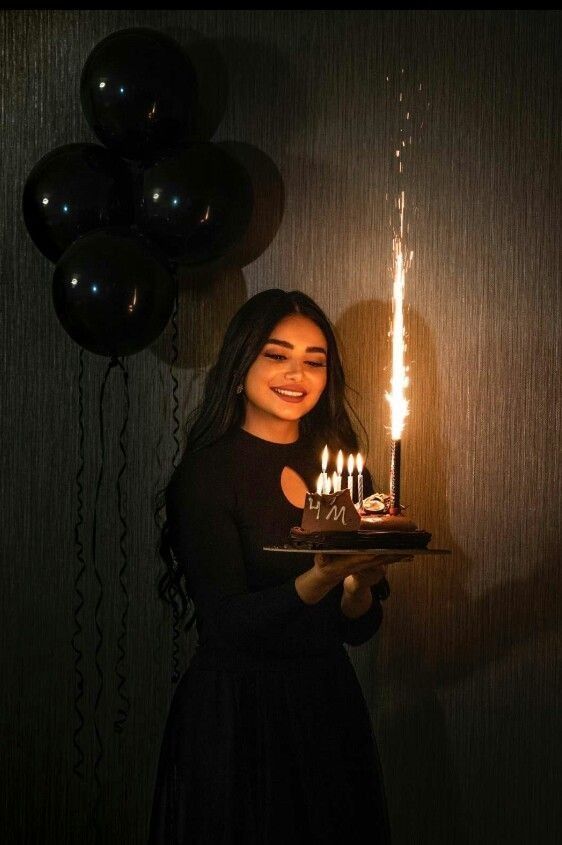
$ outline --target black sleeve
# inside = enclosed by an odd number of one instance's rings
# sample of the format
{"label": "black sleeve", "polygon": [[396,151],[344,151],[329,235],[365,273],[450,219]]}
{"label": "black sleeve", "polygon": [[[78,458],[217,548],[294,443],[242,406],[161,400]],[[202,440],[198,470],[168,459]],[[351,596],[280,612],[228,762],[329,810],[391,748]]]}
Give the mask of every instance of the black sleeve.
{"label": "black sleeve", "polygon": [[341,619],[340,624],[341,637],[343,642],[353,646],[363,644],[373,637],[381,625],[383,616],[383,611],[381,603],[373,593],[373,600],[371,606],[368,611],[356,619],[350,619],[340,610]]}
{"label": "black sleeve", "polygon": [[[389,589],[387,581],[384,577],[380,583],[371,587],[373,598],[371,606],[367,612],[356,619],[350,619],[340,610],[340,628],[342,641],[350,645],[360,645],[372,638],[382,623],[383,613],[382,605],[376,594],[376,590],[384,585]],[[372,477],[365,466],[363,474],[364,478],[364,497],[372,495],[374,491]]]}
{"label": "black sleeve", "polygon": [[242,548],[234,515],[235,503],[224,473],[218,472],[214,460],[205,462],[203,450],[185,457],[174,475],[166,492],[166,508],[170,531],[170,543],[176,560],[184,564],[190,593],[201,616],[221,638],[232,644],[251,651],[259,650],[268,636],[279,635],[279,629],[293,620],[309,607],[298,595],[293,578],[277,586],[254,592],[248,591]]}

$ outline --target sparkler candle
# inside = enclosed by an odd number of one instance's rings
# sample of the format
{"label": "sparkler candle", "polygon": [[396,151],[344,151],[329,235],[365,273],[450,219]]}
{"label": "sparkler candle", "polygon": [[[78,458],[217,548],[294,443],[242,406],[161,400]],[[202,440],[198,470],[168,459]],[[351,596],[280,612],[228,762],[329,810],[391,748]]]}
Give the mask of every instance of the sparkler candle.
{"label": "sparkler candle", "polygon": [[403,308],[405,277],[413,256],[411,252],[408,258],[404,258],[403,245],[404,192],[402,191],[398,201],[400,220],[400,232],[393,239],[394,279],[393,288],[393,321],[391,333],[392,339],[392,365],[391,392],[385,394],[391,408],[391,436],[392,440],[390,486],[390,515],[400,515],[400,476],[401,438],[405,418],[408,414],[408,402],[403,393],[409,382],[404,362],[405,336]]}
{"label": "sparkler candle", "polygon": [[389,513],[392,515],[400,515],[400,479],[401,457],[401,439],[396,440],[392,440],[391,451],[390,486],[390,500]]}
{"label": "sparkler candle", "polygon": [[348,469],[348,488],[350,491],[352,502],[353,500],[353,480],[354,462],[354,458],[352,453],[348,457],[347,467]]}
{"label": "sparkler candle", "polygon": [[362,473],[363,467],[363,459],[361,453],[358,453],[357,456],[356,461],[358,473],[358,507],[361,508],[363,503],[363,477]]}
{"label": "sparkler candle", "polygon": [[341,449],[339,449],[337,457],[336,464],[338,476],[338,492],[341,492],[342,486],[342,474],[344,463],[343,453]]}

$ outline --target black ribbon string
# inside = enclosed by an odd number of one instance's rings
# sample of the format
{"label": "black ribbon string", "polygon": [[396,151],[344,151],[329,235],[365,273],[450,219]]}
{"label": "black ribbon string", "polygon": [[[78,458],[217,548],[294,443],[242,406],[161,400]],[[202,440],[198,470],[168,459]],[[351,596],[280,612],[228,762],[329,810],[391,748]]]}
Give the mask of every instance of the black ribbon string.
{"label": "black ribbon string", "polygon": [[81,610],[84,605],[84,595],[79,587],[86,568],[84,556],[84,547],[81,536],[84,523],[83,514],[83,488],[82,479],[84,471],[84,419],[83,396],[83,380],[84,368],[83,357],[84,349],[79,347],[78,401],[79,445],[79,462],[76,476],[77,498],[77,517],[74,530],[74,539],[78,564],[74,582],[74,590],[76,599],[74,613],[74,632],[72,638],[72,646],[75,656],[74,662],[75,678],[74,711],[77,717],[78,724],[73,734],[73,745],[76,751],[77,759],[73,766],[74,773],[79,779],[84,780],[84,753],[80,744],[80,736],[85,722],[80,703],[84,695],[84,678],[81,668],[83,653],[78,642],[83,630],[80,621]]}
{"label": "black ribbon string", "polygon": [[122,733],[129,712],[130,702],[125,690],[126,678],[121,672],[125,659],[125,648],[127,629],[127,621],[129,606],[129,598],[125,578],[128,562],[127,549],[125,543],[128,532],[124,497],[121,485],[121,479],[127,469],[127,430],[129,415],[130,401],[127,369],[124,363],[119,363],[123,374],[125,402],[125,414],[119,438],[119,444],[123,459],[117,478],[116,486],[119,517],[121,525],[121,531],[119,540],[122,562],[119,572],[119,579],[124,601],[124,605],[121,617],[121,628],[117,643],[118,656],[115,665],[115,671],[118,681],[118,696],[122,702],[118,710],[118,716],[114,723],[114,732]]}
{"label": "black ribbon string", "polygon": [[170,373],[173,385],[172,390],[172,417],[174,425],[172,433],[176,446],[172,462],[175,469],[178,464],[180,452],[180,444],[178,435],[180,424],[179,418],[178,381],[174,374],[174,367],[178,358],[178,349],[177,340],[178,334],[177,327],[178,305],[178,296],[176,291],[173,309],[171,317],[172,333],[171,343],[172,347],[172,355],[170,367]]}
{"label": "black ribbon string", "polygon": [[[128,372],[124,363],[114,356],[109,362],[101,387],[99,402],[99,424],[101,461],[95,494],[91,541],[91,553],[93,570],[99,590],[94,612],[94,621],[96,633],[95,664],[98,682],[94,707],[94,727],[96,742],[96,754],[94,762],[95,800],[90,821],[96,836],[96,842],[101,840],[102,833],[98,824],[98,814],[101,797],[101,783],[99,775],[99,768],[104,755],[104,746],[98,722],[98,712],[103,690],[103,671],[99,658],[103,642],[103,632],[99,619],[104,597],[103,582],[96,561],[97,506],[105,468],[105,449],[103,407],[105,388],[111,370],[117,366],[123,372],[125,404],[124,421],[118,438],[122,457],[116,483],[118,510],[121,527],[119,542],[122,562],[119,571],[119,581],[124,601],[117,644],[118,654],[115,665],[120,703],[114,726],[116,732],[121,733],[129,712],[130,701],[125,690],[126,678],[122,671],[126,654],[125,650],[129,597],[125,578],[128,565],[128,558],[126,542],[128,531],[126,516],[126,501],[122,485],[122,480],[127,468],[127,437],[130,403]],[[75,602],[72,647],[74,651],[75,683],[74,708],[78,723],[73,735],[73,744],[77,758],[72,770],[79,779],[84,780],[84,752],[79,739],[86,721],[80,704],[84,696],[84,676],[82,671],[83,653],[79,642],[82,635],[81,613],[85,602],[81,584],[86,568],[82,538],[84,522],[83,513],[84,494],[83,481],[85,460],[84,449],[84,348],[79,348],[78,399],[79,445],[79,461],[76,475],[77,505],[74,539],[78,564],[74,581]]]}
{"label": "black ribbon string", "polygon": [[[91,549],[93,571],[99,588],[98,597],[94,611],[94,622],[96,633],[95,662],[98,684],[94,705],[94,729],[96,741],[96,752],[94,762],[95,795],[92,816],[92,821],[97,841],[102,841],[102,833],[98,824],[98,814],[101,801],[101,784],[99,770],[104,754],[104,748],[98,722],[98,714],[103,688],[103,672],[99,657],[103,642],[103,631],[99,622],[99,616],[104,598],[103,582],[96,561],[96,542],[97,508],[104,471],[105,459],[105,449],[103,411],[103,402],[107,380],[112,368],[119,366],[125,375],[125,389],[127,404],[124,424],[120,436],[120,444],[126,464],[126,454],[122,441],[125,435],[128,416],[128,386],[125,368],[115,355],[110,360],[101,386],[99,404],[99,424],[101,459],[100,468],[95,493],[92,528]],[[120,546],[125,558],[125,562],[120,571],[120,580],[124,588],[123,574],[126,566],[126,552],[123,539],[127,532],[125,523],[125,529],[120,538]],[[124,471],[123,467],[119,475],[118,483],[119,513],[122,519],[122,500],[120,486],[120,478]],[[128,606],[128,595],[125,587],[126,605],[121,624],[125,625]],[[120,697],[128,704],[128,700],[120,688]],[[123,631],[119,639],[120,645],[124,636]]]}
{"label": "black ribbon string", "polygon": [[[180,443],[178,435],[180,425],[179,416],[178,381],[174,373],[174,366],[178,358],[177,336],[178,295],[177,289],[171,318],[172,330],[171,344],[172,348],[172,356],[170,366],[170,374],[172,382],[172,416],[173,424],[172,435],[175,442],[175,450],[172,463],[175,469],[178,465],[180,453]],[[179,598],[176,602],[177,590],[172,592],[172,669],[171,680],[173,684],[177,683],[180,677],[179,666],[179,638],[180,634],[179,617]]]}

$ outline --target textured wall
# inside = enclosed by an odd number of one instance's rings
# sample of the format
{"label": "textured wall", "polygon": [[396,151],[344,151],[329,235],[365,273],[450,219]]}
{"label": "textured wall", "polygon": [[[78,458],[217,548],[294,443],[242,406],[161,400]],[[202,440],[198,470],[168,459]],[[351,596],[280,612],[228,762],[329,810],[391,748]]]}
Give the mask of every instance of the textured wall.
{"label": "textured wall", "polygon": [[[351,384],[361,392],[356,404],[371,437],[368,465],[384,487],[388,470],[387,408],[390,230],[387,200],[398,115],[397,76],[424,121],[410,153],[407,184],[414,263],[407,282],[411,413],[403,440],[405,497],[415,518],[454,554],[392,569],[384,626],[372,642],[351,651],[379,738],[395,843],[554,843],[561,840],[556,738],[560,649],[557,621],[560,615],[560,236],[561,198],[560,12],[61,11],[32,10],[2,12],[1,150],[2,162],[0,201],[3,353],[6,421],[3,437],[2,737],[4,842],[89,843],[94,739],[91,718],[97,679],[93,668],[95,581],[90,566],[86,572],[83,643],[86,677],[85,782],[73,778],[73,628],[76,508],[78,351],[59,325],[51,305],[50,267],[28,239],[19,211],[23,181],[36,160],[56,145],[92,138],[78,103],[78,79],[88,52],[106,34],[131,25],[151,25],[186,41],[192,29],[211,40],[224,59],[231,92],[216,139],[252,144],[276,163],[285,187],[285,212],[276,239],[258,260],[207,285],[181,289],[179,387],[182,416],[193,406],[227,320],[247,297],[267,287],[301,288],[326,308],[340,335]],[[150,498],[167,480],[173,455],[169,330],[158,343],[128,361],[131,395],[127,492],[130,609],[126,667],[131,713],[124,735],[112,735],[116,683],[112,673],[121,603],[115,482],[120,460],[117,438],[124,411],[121,383],[113,370],[106,396],[106,470],[98,514],[99,567],[104,581],[102,661],[105,671],[99,723],[104,742],[99,813],[105,842],[142,843],[146,835],[156,757],[170,697],[171,646],[168,616],[154,595],[157,537]],[[97,403],[106,361],[87,354],[85,374],[85,529],[89,532],[99,455]],[[193,643],[181,641],[184,665]]]}

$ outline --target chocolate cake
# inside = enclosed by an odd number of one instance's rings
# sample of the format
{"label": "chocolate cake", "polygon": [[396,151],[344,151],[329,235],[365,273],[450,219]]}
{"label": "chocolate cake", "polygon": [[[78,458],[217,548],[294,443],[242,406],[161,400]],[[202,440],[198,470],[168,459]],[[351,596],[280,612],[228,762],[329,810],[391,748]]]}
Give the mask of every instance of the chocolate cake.
{"label": "chocolate cake", "polygon": [[327,494],[307,493],[300,527],[293,527],[290,532],[290,539],[294,547],[316,550],[342,548],[349,549],[406,549],[425,548],[432,537],[429,532],[418,529],[415,523],[403,515],[390,515],[389,510],[389,497],[379,493],[373,495],[364,500],[362,507],[358,509],[353,502],[348,488],[339,492]]}

